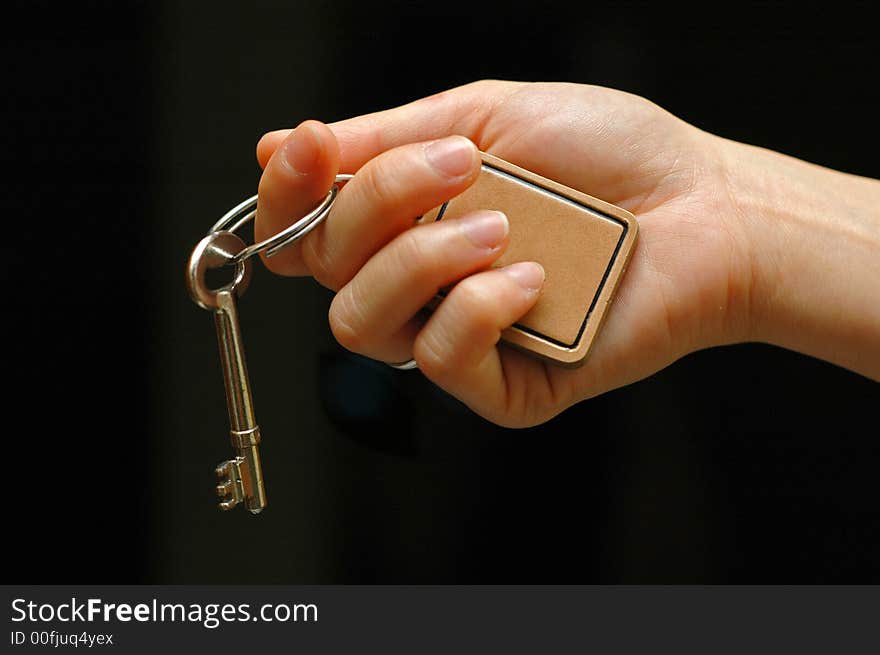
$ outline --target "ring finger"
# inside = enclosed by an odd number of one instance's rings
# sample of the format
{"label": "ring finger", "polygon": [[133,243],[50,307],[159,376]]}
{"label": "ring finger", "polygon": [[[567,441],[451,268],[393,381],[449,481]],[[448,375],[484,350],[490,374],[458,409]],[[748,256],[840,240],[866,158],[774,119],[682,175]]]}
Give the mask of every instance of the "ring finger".
{"label": "ring finger", "polygon": [[508,221],[502,213],[494,211],[480,211],[452,220],[446,220],[412,228],[401,234],[366,262],[359,272],[338,291],[331,305],[329,317],[331,328],[337,340],[349,350],[380,360],[394,362],[411,358],[414,339],[421,325],[413,318],[435,295],[439,289],[488,266],[501,255],[507,243]]}

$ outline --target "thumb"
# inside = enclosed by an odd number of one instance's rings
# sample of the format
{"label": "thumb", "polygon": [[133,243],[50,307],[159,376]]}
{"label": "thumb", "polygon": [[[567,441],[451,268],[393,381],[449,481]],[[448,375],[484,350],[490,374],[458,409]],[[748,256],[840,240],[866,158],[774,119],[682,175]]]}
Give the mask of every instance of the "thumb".
{"label": "thumb", "polygon": [[[312,120],[304,122],[289,133],[271,157],[266,165],[259,184],[254,236],[258,242],[279,232],[313,209],[325,196],[334,182],[339,166],[339,147],[335,137],[329,128],[321,122]],[[273,272],[285,275],[304,275],[309,273],[301,259],[298,243],[281,251],[272,258],[263,257],[264,264]]]}

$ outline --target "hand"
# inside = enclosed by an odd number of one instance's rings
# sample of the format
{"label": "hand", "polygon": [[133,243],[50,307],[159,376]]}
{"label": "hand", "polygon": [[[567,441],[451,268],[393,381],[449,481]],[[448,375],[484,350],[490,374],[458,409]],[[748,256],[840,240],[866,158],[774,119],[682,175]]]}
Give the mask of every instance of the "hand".
{"label": "hand", "polygon": [[[272,271],[288,275],[310,274],[337,293],[330,309],[330,326],[341,345],[382,361],[397,362],[414,357],[425,375],[486,418],[507,427],[540,424],[574,403],[647,376],[693,350],[772,335],[786,321],[767,311],[766,298],[780,243],[766,234],[770,203],[743,203],[768,167],[767,157],[699,130],[640,97],[604,88],[569,84],[528,84],[490,81],[471,84],[391,110],[329,125],[308,121],[295,130],[268,133],[256,149],[264,172],[260,184],[256,239],[278,231],[323,198],[337,171],[357,173],[341,191],[331,217],[297,246],[265,262]],[[538,298],[543,271],[532,262],[486,271],[506,246],[505,219],[483,211],[462,219],[413,227],[413,219],[465,190],[479,174],[479,157],[474,145],[513,163],[634,212],[641,226],[637,247],[614,304],[584,366],[574,370],[557,368],[498,344],[499,333],[527,312]],[[440,287],[462,279],[426,322],[416,315]],[[878,331],[866,333],[876,343]]]}

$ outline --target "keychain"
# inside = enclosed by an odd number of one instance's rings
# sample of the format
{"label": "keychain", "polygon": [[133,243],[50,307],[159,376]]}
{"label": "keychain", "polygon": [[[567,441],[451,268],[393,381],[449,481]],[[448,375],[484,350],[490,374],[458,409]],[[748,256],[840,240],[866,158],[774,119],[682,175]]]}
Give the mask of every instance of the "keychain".
{"label": "keychain", "polygon": [[[232,209],[218,221],[196,246],[189,260],[187,278],[190,295],[197,305],[214,313],[227,399],[231,439],[235,457],[218,465],[215,470],[218,480],[216,491],[220,498],[219,507],[224,510],[232,509],[242,502],[253,515],[261,512],[267,504],[259,452],[260,430],[255,418],[235,299],[243,294],[249,283],[252,271],[251,257],[264,251],[270,256],[299,240],[320,224],[329,213],[341,183],[350,179],[352,175],[339,175],[323,201],[311,212],[281,232],[261,242],[248,246],[235,232],[255,217],[257,196],[253,196]],[[232,281],[216,290],[206,285],[206,271],[232,265],[234,272]]]}
{"label": "keychain", "polygon": [[[476,209],[493,209],[506,213],[510,228],[508,249],[492,266],[501,266],[518,261],[537,261],[545,269],[545,282],[539,301],[521,320],[502,333],[502,340],[515,348],[560,366],[578,366],[586,359],[632,253],[639,226],[631,212],[592,197],[482,152],[482,164],[480,176],[465,192],[422,216],[419,222],[454,219]],[[227,511],[242,503],[255,515],[267,506],[259,454],[260,430],[255,419],[235,300],[245,292],[252,273],[251,257],[263,251],[270,257],[307,235],[329,216],[341,185],[354,176],[340,174],[319,206],[278,234],[249,246],[235,233],[255,217],[257,196],[247,199],[226,213],[196,246],[189,260],[187,282],[193,302],[214,313],[228,406],[231,442],[236,455],[217,467],[219,507]],[[232,267],[232,281],[215,290],[205,284],[208,270]],[[417,368],[415,360],[391,366],[400,369]],[[441,291],[427,310],[443,301]]]}

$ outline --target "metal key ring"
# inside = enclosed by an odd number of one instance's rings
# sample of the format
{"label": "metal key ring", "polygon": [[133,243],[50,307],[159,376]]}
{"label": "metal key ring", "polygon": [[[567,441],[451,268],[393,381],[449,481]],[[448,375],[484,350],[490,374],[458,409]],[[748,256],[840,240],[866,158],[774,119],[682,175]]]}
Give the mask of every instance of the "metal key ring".
{"label": "metal key ring", "polygon": [[[237,264],[265,250],[268,257],[274,256],[277,252],[301,239],[326,219],[336,199],[340,185],[352,179],[353,174],[339,174],[325,197],[317,207],[285,229],[266,239],[248,246],[230,260],[228,264]],[[254,195],[232,208],[209,230],[209,234],[221,231],[235,232],[255,217],[258,195]]]}

